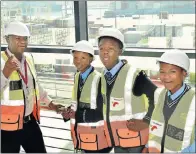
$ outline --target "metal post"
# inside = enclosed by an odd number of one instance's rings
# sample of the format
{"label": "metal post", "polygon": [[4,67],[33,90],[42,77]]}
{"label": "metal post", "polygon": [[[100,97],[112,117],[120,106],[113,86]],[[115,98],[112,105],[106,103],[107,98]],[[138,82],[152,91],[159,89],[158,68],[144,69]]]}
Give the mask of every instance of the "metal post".
{"label": "metal post", "polygon": [[74,1],[74,8],[75,24],[75,32],[76,42],[82,40],[88,40],[88,27],[87,10],[87,1]]}
{"label": "metal post", "polygon": [[114,2],[115,4],[115,28],[117,28],[117,24],[116,13],[116,1]]}

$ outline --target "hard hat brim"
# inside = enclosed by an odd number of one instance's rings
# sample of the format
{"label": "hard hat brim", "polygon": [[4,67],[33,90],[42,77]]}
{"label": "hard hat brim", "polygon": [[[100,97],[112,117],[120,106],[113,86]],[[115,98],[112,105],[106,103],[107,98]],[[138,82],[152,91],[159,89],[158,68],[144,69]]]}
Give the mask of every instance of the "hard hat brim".
{"label": "hard hat brim", "polygon": [[[94,60],[95,60],[95,56],[87,52],[77,50],[77,51],[87,53],[91,55],[92,55],[93,59]],[[71,49],[70,52],[70,53],[73,57],[73,51],[76,51]]]}

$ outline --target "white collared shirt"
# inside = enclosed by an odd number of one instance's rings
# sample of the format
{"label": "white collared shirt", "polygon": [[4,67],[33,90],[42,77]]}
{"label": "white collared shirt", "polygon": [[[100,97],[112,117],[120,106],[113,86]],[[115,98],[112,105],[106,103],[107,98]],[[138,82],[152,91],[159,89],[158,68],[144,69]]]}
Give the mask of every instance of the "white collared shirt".
{"label": "white collared shirt", "polygon": [[[33,108],[34,104],[33,99],[27,99],[31,97],[30,96],[28,92],[28,91],[31,92],[30,91],[34,89],[33,84],[33,78],[31,73],[29,69],[29,67],[27,67],[28,82],[26,87],[26,85],[22,79],[22,83],[25,96],[26,99],[24,100],[26,101],[25,104],[26,104],[25,107],[26,107],[25,110],[25,116],[26,116],[32,113],[33,112]],[[40,97],[40,101],[44,102],[45,104],[49,105],[49,104],[52,100],[48,95],[46,91],[38,84],[39,85],[38,89],[39,87]],[[8,79],[4,76],[3,72],[2,72],[5,65],[4,59],[3,61],[1,58],[1,90],[3,90],[9,83],[9,77]],[[25,71],[24,64],[25,58],[23,55],[21,62],[20,61],[20,65],[21,73],[22,71],[23,75],[25,75]],[[11,53],[7,48],[7,51],[8,55],[11,55]],[[28,90],[27,92],[27,88],[26,88],[28,85]]]}
{"label": "white collared shirt", "polygon": [[120,61],[115,65],[114,66],[111,70],[107,70],[105,67],[104,71],[104,75],[108,72],[110,72],[112,75],[112,77],[117,73],[123,64],[122,60],[118,60]]}

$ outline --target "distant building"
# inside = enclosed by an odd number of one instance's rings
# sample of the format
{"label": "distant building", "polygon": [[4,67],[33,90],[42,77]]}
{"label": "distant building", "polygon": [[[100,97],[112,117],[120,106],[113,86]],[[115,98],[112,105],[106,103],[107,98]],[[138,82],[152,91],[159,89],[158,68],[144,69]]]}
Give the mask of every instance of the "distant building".
{"label": "distant building", "polygon": [[138,15],[157,14],[157,15],[163,12],[170,14],[195,14],[195,1],[115,1],[117,2],[112,2],[110,6],[110,9],[104,13],[104,17],[109,17],[107,18],[118,16],[127,16]]}

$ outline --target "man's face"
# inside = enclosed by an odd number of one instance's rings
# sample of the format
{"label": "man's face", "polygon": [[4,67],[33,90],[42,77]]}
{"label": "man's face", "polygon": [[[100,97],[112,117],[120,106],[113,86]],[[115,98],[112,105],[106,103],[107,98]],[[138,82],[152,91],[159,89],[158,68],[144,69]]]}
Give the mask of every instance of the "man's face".
{"label": "man's face", "polygon": [[102,62],[105,67],[109,70],[115,66],[115,65],[118,61],[118,59],[122,51],[119,46],[118,42],[110,38],[102,38],[100,41],[98,47],[99,45],[99,55]]}
{"label": "man's face", "polygon": [[179,88],[180,89],[187,74],[183,69],[177,66],[170,64],[164,63],[160,63],[160,79],[164,85],[166,89],[170,90],[170,91],[172,94],[176,92]]}
{"label": "man's face", "polygon": [[78,71],[83,72],[89,67],[93,59],[93,57],[92,57],[87,53],[78,51],[74,51],[73,54],[73,62]]}
{"label": "man's face", "polygon": [[21,55],[25,52],[23,51],[27,48],[28,42],[28,37],[24,36],[9,35],[6,40],[7,40],[9,50],[14,54],[19,55]]}

